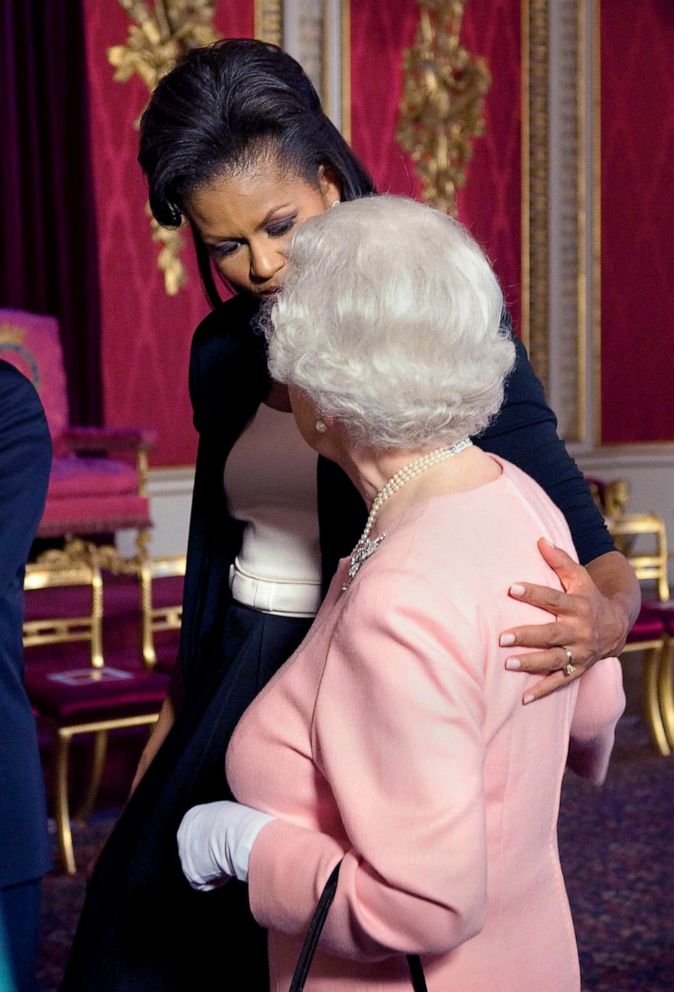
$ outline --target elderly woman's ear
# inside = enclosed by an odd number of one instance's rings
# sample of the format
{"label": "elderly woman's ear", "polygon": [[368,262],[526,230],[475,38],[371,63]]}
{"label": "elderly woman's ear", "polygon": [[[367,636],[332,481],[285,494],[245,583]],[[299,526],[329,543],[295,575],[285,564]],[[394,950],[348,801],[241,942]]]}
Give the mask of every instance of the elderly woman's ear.
{"label": "elderly woman's ear", "polygon": [[312,447],[322,452],[328,439],[328,435],[334,426],[334,418],[320,412],[305,390],[297,386],[290,384],[288,388],[288,394],[292,411],[300,433],[306,442]]}

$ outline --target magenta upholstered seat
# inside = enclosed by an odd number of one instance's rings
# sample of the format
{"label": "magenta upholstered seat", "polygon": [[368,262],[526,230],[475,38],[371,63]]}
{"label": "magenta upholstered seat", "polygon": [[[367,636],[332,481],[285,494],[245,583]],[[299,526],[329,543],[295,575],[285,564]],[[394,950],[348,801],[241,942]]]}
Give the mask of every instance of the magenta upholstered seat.
{"label": "magenta upholstered seat", "polygon": [[48,498],[55,499],[80,498],[94,496],[125,495],[129,493],[137,494],[137,477],[134,467],[126,463],[102,458],[82,458],[72,455],[56,459],[49,479]]}
{"label": "magenta upholstered seat", "polygon": [[46,671],[28,669],[26,673],[26,689],[33,705],[42,716],[62,724],[71,725],[115,720],[121,716],[132,717],[159,711],[168,687],[168,677],[157,672],[109,666],[99,669],[82,667],[68,668],[64,666],[60,670]]}
{"label": "magenta upholstered seat", "polygon": [[119,496],[71,498],[59,500],[48,500],[38,533],[42,537],[56,537],[65,534],[89,534],[114,532],[123,528],[144,528],[149,524],[147,499],[134,494]]}
{"label": "magenta upholstered seat", "polygon": [[[664,637],[666,630],[666,625],[662,617],[654,610],[649,610],[648,606],[643,606],[641,611],[634,625],[630,631],[627,638],[627,643],[632,644],[639,642],[648,641]],[[674,614],[672,618],[674,621]]]}
{"label": "magenta upholstered seat", "polygon": [[[134,573],[140,582],[140,603],[143,622],[141,634],[143,658],[149,667],[155,662],[151,625],[151,575],[148,560],[149,529],[151,525],[149,501],[145,491],[148,451],[154,446],[155,432],[133,427],[92,427],[72,426],[69,422],[66,382],[58,323],[54,317],[36,315],[18,310],[0,309],[0,358],[13,364],[32,381],[42,400],[53,443],[54,456],[45,509],[37,531],[37,538],[63,538],[64,556],[74,563],[83,554],[96,554],[107,569]],[[122,561],[114,547],[94,552],[93,543],[80,540],[89,536],[114,534],[121,530],[135,530],[137,554]]]}
{"label": "magenta upholstered seat", "polygon": [[109,579],[113,610],[103,637],[104,595],[102,575],[94,553],[63,568],[58,554],[26,567],[26,614],[24,619],[25,685],[35,715],[44,732],[51,731],[56,752],[54,811],[63,865],[71,875],[76,870],[70,821],[69,788],[69,755],[71,740],[80,735],[93,736],[93,756],[89,785],[79,816],[85,818],[93,807],[104,767],[109,732],[140,727],[150,728],[155,722],[168,689],[169,677],[149,667],[137,644],[137,627],[142,617],[136,612],[134,636],[120,640],[120,628],[125,626],[124,614],[115,609],[116,593],[132,580]]}
{"label": "magenta upholstered seat", "polygon": [[641,620],[642,615],[651,620],[657,619],[664,624],[668,634],[674,634],[674,600],[666,600],[662,601],[655,599],[651,600],[646,600],[643,604],[637,623]]}
{"label": "magenta upholstered seat", "polygon": [[652,738],[661,755],[669,756],[674,748],[674,699],[672,681],[674,643],[674,602],[670,597],[668,569],[669,564],[667,535],[664,520],[654,512],[624,512],[628,488],[627,483],[617,481],[613,484],[621,497],[613,515],[608,515],[607,524],[619,550],[624,553],[648,597],[644,600],[637,620],[629,634],[622,655],[641,652],[644,708]]}
{"label": "magenta upholstered seat", "polygon": [[[14,365],[32,381],[43,402],[54,449],[54,459],[44,516],[38,529],[38,537],[51,537],[111,533],[123,528],[144,529],[150,526],[149,503],[142,490],[146,453],[154,444],[154,432],[132,428],[73,427],[69,423],[66,381],[58,325],[56,318],[0,308],[0,358]],[[120,455],[138,457],[137,465],[125,460]]]}

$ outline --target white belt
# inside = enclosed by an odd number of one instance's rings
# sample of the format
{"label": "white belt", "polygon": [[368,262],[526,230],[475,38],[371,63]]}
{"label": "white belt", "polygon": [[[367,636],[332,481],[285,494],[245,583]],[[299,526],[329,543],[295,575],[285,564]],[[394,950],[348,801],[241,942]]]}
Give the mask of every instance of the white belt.
{"label": "white belt", "polygon": [[265,579],[252,576],[240,570],[236,558],[234,563],[230,566],[229,585],[234,600],[243,605],[268,613],[293,617],[315,617],[321,601],[320,582],[303,582]]}

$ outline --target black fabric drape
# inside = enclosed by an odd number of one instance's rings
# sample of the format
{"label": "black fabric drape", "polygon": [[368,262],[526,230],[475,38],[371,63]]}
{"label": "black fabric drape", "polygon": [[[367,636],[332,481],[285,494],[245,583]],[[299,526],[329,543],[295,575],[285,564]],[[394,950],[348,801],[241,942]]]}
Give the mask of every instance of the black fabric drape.
{"label": "black fabric drape", "polygon": [[81,0],[0,0],[0,273],[0,305],[59,317],[69,393],[71,423],[90,424],[101,423],[100,310],[94,197],[90,158],[86,60]]}

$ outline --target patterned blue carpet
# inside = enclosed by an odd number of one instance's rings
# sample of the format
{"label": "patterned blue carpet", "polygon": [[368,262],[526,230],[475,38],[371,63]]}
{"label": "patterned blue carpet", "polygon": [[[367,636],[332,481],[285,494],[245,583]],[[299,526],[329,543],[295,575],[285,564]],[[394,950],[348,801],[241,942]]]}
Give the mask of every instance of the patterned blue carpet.
{"label": "patterned blue carpet", "polygon": [[592,992],[663,992],[674,989],[674,756],[664,760],[655,753],[639,716],[625,716],[619,725],[616,748],[606,784],[599,790],[568,774],[563,789],[559,825],[560,850],[579,946],[584,991]]}
{"label": "patterned blue carpet", "polygon": [[[584,992],[674,992],[674,756],[663,760],[654,752],[638,714],[626,715],[619,725],[616,749],[606,785],[599,790],[570,775],[565,779],[559,825],[560,849],[579,944]],[[47,877],[44,898],[43,933],[39,980],[39,992],[56,992],[84,893],[84,873],[82,868],[74,879],[55,873]],[[74,829],[78,864],[83,866],[110,830],[114,815],[97,815],[87,826]],[[527,934],[522,934],[523,949],[527,947]],[[519,992],[507,988],[492,992]]]}

